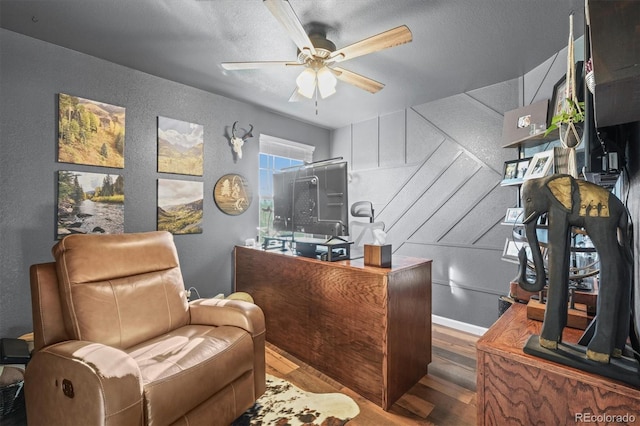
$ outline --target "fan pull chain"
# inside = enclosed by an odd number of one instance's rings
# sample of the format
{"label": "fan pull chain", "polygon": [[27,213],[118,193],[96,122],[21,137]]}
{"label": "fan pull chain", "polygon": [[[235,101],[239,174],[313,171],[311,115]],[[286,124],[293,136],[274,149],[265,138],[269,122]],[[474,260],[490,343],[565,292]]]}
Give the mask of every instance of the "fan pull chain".
{"label": "fan pull chain", "polygon": [[317,117],[318,113],[318,90],[316,86],[315,95],[315,114]]}

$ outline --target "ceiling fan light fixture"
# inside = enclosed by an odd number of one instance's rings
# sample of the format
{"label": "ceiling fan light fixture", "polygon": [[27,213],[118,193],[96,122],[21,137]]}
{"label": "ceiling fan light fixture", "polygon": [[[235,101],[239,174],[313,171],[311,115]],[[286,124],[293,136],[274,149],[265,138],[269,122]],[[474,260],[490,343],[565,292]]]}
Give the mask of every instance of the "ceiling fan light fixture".
{"label": "ceiling fan light fixture", "polygon": [[336,92],[335,88],[337,83],[337,79],[335,76],[327,66],[324,66],[318,70],[317,75],[317,79],[318,89],[322,98],[324,99],[332,95]]}
{"label": "ceiling fan light fixture", "polygon": [[376,93],[383,88],[384,84],[346,69],[334,66],[338,63],[382,50],[412,42],[412,33],[406,25],[402,25],[356,42],[336,50],[335,44],[326,38],[326,31],[329,26],[316,22],[308,23],[309,35],[292,8],[289,0],[263,0],[263,3],[284,28],[297,47],[297,61],[273,61],[227,62],[221,64],[224,70],[243,70],[263,68],[285,68],[295,66],[306,68],[296,79],[296,89],[289,99],[290,102],[298,101],[303,97],[311,99],[320,96],[324,99],[335,93],[337,80],[351,85],[371,93]]}
{"label": "ceiling fan light fixture", "polygon": [[311,99],[315,90],[316,82],[316,72],[311,68],[305,68],[299,75],[296,79],[296,83],[298,88],[298,93],[307,98]]}

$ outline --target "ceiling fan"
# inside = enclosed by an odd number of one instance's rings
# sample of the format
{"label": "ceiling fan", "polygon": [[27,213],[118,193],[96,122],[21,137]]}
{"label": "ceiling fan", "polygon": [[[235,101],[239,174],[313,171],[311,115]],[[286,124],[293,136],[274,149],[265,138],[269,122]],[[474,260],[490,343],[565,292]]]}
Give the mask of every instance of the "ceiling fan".
{"label": "ceiling fan", "polygon": [[326,38],[326,34],[306,33],[288,0],[262,0],[269,10],[285,29],[298,48],[298,54],[297,61],[265,61],[243,62],[225,62],[220,65],[226,70],[242,70],[268,68],[297,67],[305,68],[296,79],[297,88],[288,101],[295,101],[300,100],[302,96],[311,99],[317,90],[323,99],[335,94],[337,79],[372,93],[376,93],[384,87],[382,83],[335,65],[341,62],[388,48],[407,43],[412,41],[412,34],[407,26],[403,25],[362,40],[337,50],[335,44]]}

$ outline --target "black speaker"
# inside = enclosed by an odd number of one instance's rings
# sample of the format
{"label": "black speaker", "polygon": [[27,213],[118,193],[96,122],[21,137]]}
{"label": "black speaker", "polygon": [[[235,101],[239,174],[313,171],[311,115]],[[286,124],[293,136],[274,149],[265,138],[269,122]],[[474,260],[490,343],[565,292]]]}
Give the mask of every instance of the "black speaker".
{"label": "black speaker", "polygon": [[21,339],[11,338],[2,338],[0,341],[0,363],[5,364],[26,364],[30,359],[30,355],[27,342]]}

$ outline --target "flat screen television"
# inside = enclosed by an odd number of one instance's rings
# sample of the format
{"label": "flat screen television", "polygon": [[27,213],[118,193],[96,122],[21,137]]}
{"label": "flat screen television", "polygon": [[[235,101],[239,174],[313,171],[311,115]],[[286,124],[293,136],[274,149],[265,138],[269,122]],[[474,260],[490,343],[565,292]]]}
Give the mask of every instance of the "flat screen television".
{"label": "flat screen television", "polygon": [[348,201],[348,182],[347,173],[348,169],[346,160],[338,162],[329,160],[320,162],[308,164],[274,173],[273,178],[274,202],[274,229],[281,232],[293,232],[330,236],[345,236],[349,234],[348,223],[349,218]]}

